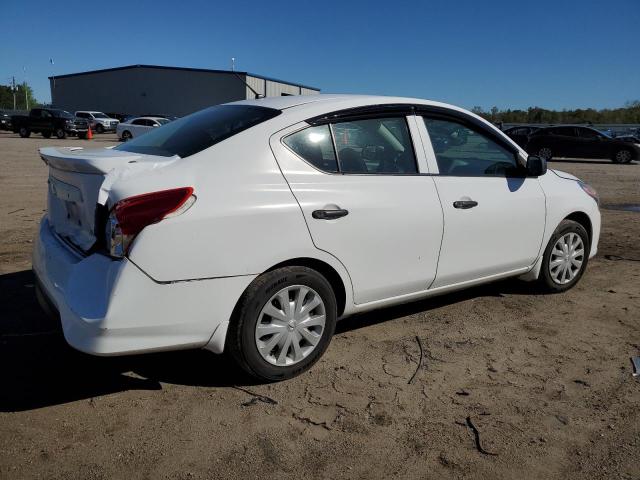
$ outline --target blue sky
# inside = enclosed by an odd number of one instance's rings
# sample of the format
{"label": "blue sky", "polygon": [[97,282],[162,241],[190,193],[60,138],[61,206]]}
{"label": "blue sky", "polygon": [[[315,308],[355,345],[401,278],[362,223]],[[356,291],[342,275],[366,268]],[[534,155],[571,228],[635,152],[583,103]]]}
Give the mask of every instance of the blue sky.
{"label": "blue sky", "polygon": [[527,0],[349,1],[222,1],[150,1],[144,0],[92,2],[52,2],[4,0],[0,9],[3,34],[0,44],[0,83],[8,84],[13,74],[21,82],[25,75],[41,102],[51,99],[47,76],[133,64],[148,64],[227,69],[232,56],[236,58],[236,69],[319,87],[326,93],[365,93],[421,97],[445,101],[469,108],[473,106],[509,108],[544,107],[551,108],[616,107],[640,98],[640,0]]}

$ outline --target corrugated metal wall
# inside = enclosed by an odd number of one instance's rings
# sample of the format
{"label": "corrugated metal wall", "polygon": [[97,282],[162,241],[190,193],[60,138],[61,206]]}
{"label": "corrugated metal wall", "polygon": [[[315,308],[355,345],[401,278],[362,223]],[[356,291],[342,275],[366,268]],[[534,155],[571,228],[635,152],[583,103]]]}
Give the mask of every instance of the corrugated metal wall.
{"label": "corrugated metal wall", "polygon": [[[139,67],[118,69],[75,75],[56,77],[55,83],[50,79],[53,106],[71,111],[92,110],[136,115],[145,114],[154,114],[182,116],[216,104],[255,98],[255,94],[244,84],[245,75],[238,76],[225,72],[194,71],[166,68]],[[284,83],[246,75],[246,81],[258,94],[269,96],[280,96],[284,93],[294,95],[319,93],[318,91]]]}
{"label": "corrugated metal wall", "polygon": [[[247,83],[257,92],[268,97],[272,96],[293,95],[301,95],[318,94],[320,91],[284,83],[251,76],[247,76],[246,79]],[[251,99],[255,98],[255,94],[247,87],[247,99]]]}

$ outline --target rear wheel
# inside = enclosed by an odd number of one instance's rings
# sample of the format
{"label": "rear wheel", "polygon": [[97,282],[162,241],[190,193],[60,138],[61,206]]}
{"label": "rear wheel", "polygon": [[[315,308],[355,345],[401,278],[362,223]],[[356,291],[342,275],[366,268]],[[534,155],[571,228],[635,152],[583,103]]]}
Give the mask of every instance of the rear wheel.
{"label": "rear wheel", "polygon": [[330,284],[320,273],[305,267],[284,267],[261,275],[249,286],[236,307],[227,336],[228,352],[241,368],[252,376],[264,381],[276,381],[291,378],[307,370],[322,356],[329,344],[334,332],[337,315],[336,299]]}
{"label": "rear wheel", "polygon": [[20,137],[24,138],[28,138],[30,136],[31,132],[27,127],[20,127],[19,132]]}
{"label": "rear wheel", "polygon": [[538,156],[546,161],[550,161],[552,158],[552,151],[549,147],[544,147],[539,149]]}
{"label": "rear wheel", "polygon": [[586,230],[580,223],[570,220],[563,220],[552,236],[545,250],[540,274],[539,281],[546,290],[552,292],[562,292],[571,288],[579,281],[587,266],[590,249],[590,241]]}
{"label": "rear wheel", "polygon": [[613,162],[621,164],[626,163],[630,163],[632,159],[633,156],[631,151],[627,149],[621,149],[615,153],[612,159]]}
{"label": "rear wheel", "polygon": [[66,133],[64,129],[60,128],[57,128],[55,132],[56,136],[58,139],[62,139],[66,138]]}

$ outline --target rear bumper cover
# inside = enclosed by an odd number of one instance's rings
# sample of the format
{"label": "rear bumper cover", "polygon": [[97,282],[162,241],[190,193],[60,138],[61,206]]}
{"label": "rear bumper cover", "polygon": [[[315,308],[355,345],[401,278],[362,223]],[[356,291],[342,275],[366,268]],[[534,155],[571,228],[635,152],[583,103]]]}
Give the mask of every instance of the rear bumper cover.
{"label": "rear bumper cover", "polygon": [[[97,355],[116,355],[207,346],[217,328],[225,329],[237,300],[255,276],[219,278],[171,283],[157,283],[128,259],[116,260],[100,254],[80,256],[59,240],[52,231],[46,215],[40,226],[33,253],[33,268],[42,292],[59,314],[66,341],[73,347],[84,352]],[[224,345],[223,338],[218,340],[217,347],[209,349],[221,352]]]}

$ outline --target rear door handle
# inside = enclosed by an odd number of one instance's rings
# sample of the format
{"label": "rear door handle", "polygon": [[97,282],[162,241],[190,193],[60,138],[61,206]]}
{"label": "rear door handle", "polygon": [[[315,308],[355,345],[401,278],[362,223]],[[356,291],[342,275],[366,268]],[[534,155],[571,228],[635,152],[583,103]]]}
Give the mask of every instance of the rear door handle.
{"label": "rear door handle", "polygon": [[469,200],[459,200],[461,201],[457,201],[453,202],[453,204],[454,208],[461,209],[469,209],[477,206],[478,202],[477,201]]}
{"label": "rear door handle", "polygon": [[312,212],[312,217],[315,219],[328,220],[337,219],[348,215],[348,210],[342,209],[333,209],[329,210],[316,210]]}

